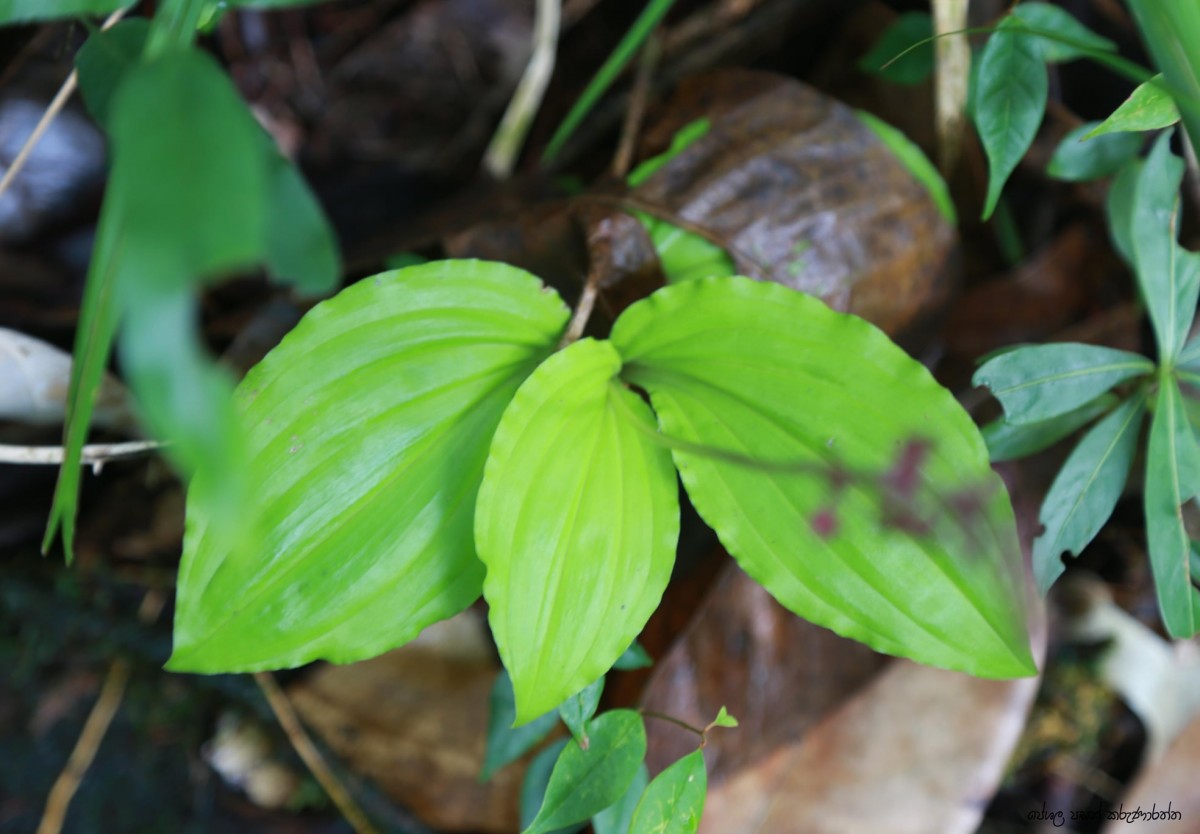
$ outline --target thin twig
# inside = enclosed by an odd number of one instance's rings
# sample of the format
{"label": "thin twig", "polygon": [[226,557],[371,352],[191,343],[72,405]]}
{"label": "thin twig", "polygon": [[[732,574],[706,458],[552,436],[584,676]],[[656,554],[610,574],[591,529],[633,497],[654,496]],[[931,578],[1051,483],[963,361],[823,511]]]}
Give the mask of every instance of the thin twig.
{"label": "thin twig", "polygon": [[[93,761],[121,703],[131,672],[129,662],[119,657],[111,663],[99,696],[88,717],[81,733],[64,769],[56,780],[48,795],[44,812],[35,834],[58,834],[62,827],[69,805],[83,778]],[[138,612],[138,620],[147,624],[155,621],[161,612],[166,598],[160,590],[150,590],[144,598]]]}
{"label": "thin twig", "polygon": [[645,112],[653,75],[661,53],[661,40],[653,33],[648,39],[640,54],[638,67],[627,110],[617,151],[613,162],[612,171],[614,178],[623,179],[631,167],[641,126]]}
{"label": "thin twig", "polygon": [[484,170],[497,179],[506,179],[512,172],[528,131],[539,108],[554,69],[561,18],[561,0],[537,0],[533,49],[529,62],[507,110],[488,147],[483,160]]}
{"label": "thin twig", "polygon": [[[65,106],[77,86],[78,74],[74,69],[63,83],[32,132],[8,168],[0,182],[0,197],[6,192],[17,175],[23,168],[35,148],[53,121]],[[101,28],[106,30],[117,23],[129,9],[123,8],[112,13]]]}
{"label": "thin twig", "polygon": [[289,700],[270,673],[260,672],[254,674],[255,680],[264,694],[271,708],[294,748],[342,814],[358,834],[379,834],[378,830],[370,821],[330,768],[305,731]]}
{"label": "thin twig", "polygon": [[[82,447],[81,463],[92,466],[97,473],[106,462],[142,457],[160,448],[165,444],[156,441],[132,441],[123,443],[107,444],[95,444]],[[0,464],[39,465],[62,465],[65,455],[65,449],[61,446],[17,446],[0,444]]]}
{"label": "thin twig", "polygon": [[564,334],[559,344],[560,349],[569,345],[578,340],[582,336],[594,307],[598,292],[602,270],[593,267],[586,280],[572,317]]}

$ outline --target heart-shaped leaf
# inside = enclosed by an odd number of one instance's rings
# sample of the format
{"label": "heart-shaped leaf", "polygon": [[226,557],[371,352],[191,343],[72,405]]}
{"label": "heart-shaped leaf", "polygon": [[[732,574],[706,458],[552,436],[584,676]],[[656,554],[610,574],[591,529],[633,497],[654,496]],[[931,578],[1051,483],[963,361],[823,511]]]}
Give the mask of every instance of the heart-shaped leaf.
{"label": "heart-shaped leaf", "polygon": [[554,766],[540,811],[523,834],[542,834],[584,821],[620,800],[635,777],[644,758],[646,749],[646,735],[642,717],[633,710],[613,710],[596,717],[591,726],[591,743],[586,751],[573,741],[567,743]]}
{"label": "heart-shaped leaf", "polygon": [[876,328],[856,317],[836,313],[816,299],[778,285],[730,278],[695,281],[666,288],[625,310],[613,329],[613,341],[626,362],[621,377],[647,390],[693,503],[745,570],[793,612],[876,649],[986,676],[1020,676],[1034,671],[1025,633],[1019,556],[1011,506],[990,466],[978,430],[952,396]]}
{"label": "heart-shaped leaf", "polygon": [[1122,493],[1136,449],[1145,408],[1145,397],[1140,393],[1123,403],[1088,432],[1072,452],[1056,477],[1042,504],[1039,519],[1046,531],[1035,540],[1033,551],[1034,574],[1040,591],[1045,594],[1064,569],[1061,555],[1065,551],[1078,556],[1107,521]]}
{"label": "heart-shaped leaf", "polygon": [[213,532],[201,508],[190,506],[180,578],[172,668],[191,672],[240,671],[294,666],[320,657],[342,663],[366,658],[406,642],[428,625],[466,607],[479,595],[484,571],[472,544],[474,504],[492,434],[517,387],[555,346],[568,314],[561,301],[525,271],[487,262],[445,261],[367,278],[317,306],[241,383],[237,396],[250,441],[247,461],[265,550],[251,554],[232,554],[211,548]]}
{"label": "heart-shaped leaf", "polygon": [[1169,634],[1176,639],[1186,639],[1200,631],[1200,596],[1191,565],[1191,545],[1183,520],[1182,505],[1200,493],[1200,450],[1184,409],[1182,395],[1174,379],[1164,376],[1161,381],[1148,445],[1144,500],[1149,551],[1161,612]]}
{"label": "heart-shaped leaf", "polygon": [[616,380],[621,358],[610,343],[583,339],[551,357],[521,387],[497,428],[479,496],[475,530],[478,553],[488,569],[483,592],[490,606],[489,621],[502,658],[515,684],[518,724],[531,720],[604,675],[638,634],[660,601],[674,561],[679,522],[677,484],[669,453],[646,436],[653,433],[653,418],[645,404]]}
{"label": "heart-shaped leaf", "polygon": [[978,369],[973,379],[974,384],[988,387],[1003,406],[1008,422],[1015,425],[1034,423],[1066,414],[1090,402],[1121,382],[1153,372],[1154,364],[1143,355],[1107,347],[1075,343],[1057,343],[1013,349],[993,358]]}
{"label": "heart-shaped leaf", "polygon": [[630,834],[695,834],[699,827],[707,791],[707,774],[702,750],[696,750],[668,767],[649,784],[637,806],[630,829]]}

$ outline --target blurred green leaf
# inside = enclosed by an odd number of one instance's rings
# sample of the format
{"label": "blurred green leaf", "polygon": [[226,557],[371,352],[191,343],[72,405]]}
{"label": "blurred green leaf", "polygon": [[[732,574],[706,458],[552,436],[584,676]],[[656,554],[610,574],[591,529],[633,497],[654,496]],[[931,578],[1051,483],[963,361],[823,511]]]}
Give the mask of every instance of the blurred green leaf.
{"label": "blurred green leaf", "polygon": [[145,46],[150,25],[146,19],[132,19],[122,21],[106,31],[97,32],[87,40],[76,55],[75,60],[80,91],[89,112],[98,124],[107,127],[110,105],[117,88],[128,70],[138,63]]}
{"label": "blurred green leaf", "polygon": [[638,804],[629,834],[695,834],[699,827],[706,797],[707,775],[702,750],[696,750],[669,766],[650,783]]}
{"label": "blurred green leaf", "polygon": [[1188,370],[1200,372],[1200,337],[1196,337],[1186,343],[1181,350],[1177,360],[1177,366]]}
{"label": "blurred green leaf", "polygon": [[711,129],[711,121],[706,118],[700,118],[686,125],[674,134],[667,150],[640,163],[626,176],[626,184],[631,188],[635,188],[643,183],[701,138]]}
{"label": "blurred green leaf", "polygon": [[330,292],[336,287],[341,271],[341,259],[338,243],[323,209],[294,164],[277,152],[264,132],[262,136],[267,170],[267,198],[265,263],[268,272],[275,279],[295,286],[305,293],[318,294]]}
{"label": "blurred green leaf", "polygon": [[591,822],[595,834],[628,834],[637,805],[649,781],[648,772],[644,763],[639,766],[635,776],[622,798],[594,816]]}
{"label": "blurred green leaf", "polygon": [[1145,516],[1150,557],[1160,607],[1168,633],[1175,639],[1191,638],[1200,628],[1200,595],[1191,568],[1191,548],[1182,513],[1182,505],[1196,496],[1200,489],[1200,455],[1195,436],[1184,411],[1180,390],[1174,379],[1164,375],[1161,379],[1149,440],[1144,493]]}
{"label": "blurred green leaf", "polygon": [[1116,405],[1117,397],[1110,395],[1102,395],[1096,399],[1064,414],[1035,423],[1013,424],[1001,417],[984,426],[981,431],[993,463],[1025,457],[1045,449],[1061,440]]}
{"label": "blurred green leaf", "polygon": [[577,742],[586,749],[589,745],[588,734],[588,723],[596,713],[604,687],[605,679],[603,675],[599,679],[565,700],[558,708],[559,715]]}
{"label": "blurred green leaf", "polygon": [[1123,403],[1085,434],[1061,468],[1043,502],[1039,516],[1044,532],[1035,540],[1033,548],[1033,570],[1039,590],[1044,594],[1065,569],[1061,557],[1064,551],[1077,557],[1106,523],[1123,491],[1137,447],[1145,406],[1145,394],[1138,394]]}
{"label": "blurred green leaf", "polygon": [[1092,128],[1084,138],[1088,139],[1118,132],[1141,132],[1155,130],[1171,126],[1180,121],[1180,114],[1174,100],[1165,88],[1164,77],[1160,74],[1139,85],[1121,105],[1105,120]]}
{"label": "blurred green leaf", "polygon": [[[859,318],[836,313],[814,298],[773,283],[727,277],[670,286],[629,307],[614,324],[612,339],[625,361],[621,378],[647,391],[692,502],[740,565],[792,612],[884,652],[984,675],[1020,675],[1032,672],[1023,619],[1015,531],[1008,499],[991,469],[978,430],[952,396],[878,330]],[[916,516],[947,521],[923,527]],[[900,477],[902,498],[887,485]],[[932,607],[920,603],[932,595],[943,601]],[[946,502],[961,504],[961,511],[946,513]]]}
{"label": "blurred green leaf", "polygon": [[606,673],[641,630],[661,600],[674,561],[679,521],[677,481],[668,451],[650,441],[633,420],[652,430],[653,417],[642,399],[614,380],[622,362],[610,343],[584,339],[552,355],[520,388],[496,430],[478,499],[475,528],[476,546],[487,571],[484,589],[493,635],[516,692],[518,724],[531,720]]}
{"label": "blurred green leaf", "polygon": [[489,701],[489,721],[484,764],[479,777],[480,782],[489,780],[496,771],[519,758],[539,743],[558,724],[558,715],[553,710],[520,727],[514,727],[515,715],[515,700],[511,679],[506,670],[502,669],[493,685]]}
{"label": "blurred green leaf", "polygon": [[1153,372],[1155,366],[1149,359],[1138,354],[1106,347],[1076,343],[1056,343],[1019,348],[991,359],[976,371],[972,384],[988,387],[1003,406],[1007,421],[1015,426],[1036,423],[1074,411],[1124,381]]}
{"label": "blurred green leaf", "polygon": [[22,23],[66,17],[95,16],[106,15],[118,9],[133,5],[134,0],[0,0],[0,24]]}
{"label": "blurred green leaf", "polygon": [[1106,201],[1106,214],[1110,236],[1116,249],[1126,262],[1132,265],[1134,261],[1132,234],[1132,220],[1134,197],[1144,163],[1139,158],[1131,161],[1117,174],[1110,186]]}
{"label": "blurred green leaf", "polygon": [[653,667],[653,660],[643,647],[635,640],[614,664],[612,669],[624,671]]}
{"label": "blurred green leaf", "polygon": [[859,69],[870,74],[878,75],[894,83],[905,85],[919,84],[929,78],[934,71],[933,25],[931,15],[926,12],[906,12],[897,17],[858,63]]}
{"label": "blurred green leaf", "polygon": [[1048,95],[1048,79],[1038,42],[1019,30],[1021,25],[1006,17],[989,38],[979,58],[978,87],[975,98],[974,120],[989,161],[989,181],[983,216],[985,220],[992,215],[1005,183],[1032,143],[1043,117]]}
{"label": "blurred green leaf", "polygon": [[905,167],[927,190],[942,216],[951,224],[957,224],[956,210],[946,182],[936,168],[920,148],[899,130],[867,112],[858,109],[857,115],[884,143]]}
{"label": "blurred green leaf", "polygon": [[1184,164],[1169,148],[1170,134],[1162,134],[1142,166],[1134,191],[1130,227],[1135,270],[1157,339],[1160,363],[1172,364],[1186,339],[1196,312],[1197,298],[1200,293],[1200,256],[1182,249],[1177,242],[1180,214],[1180,187],[1184,173]]}
{"label": "blurred green leaf", "polygon": [[1051,63],[1064,62],[1090,56],[1095,52],[1117,52],[1117,46],[1114,42],[1097,34],[1085,26],[1062,7],[1043,2],[1021,2],[1012,8],[1012,16],[1030,28],[1046,34],[1029,35],[1041,51],[1042,60]]}
{"label": "blurred green leaf", "polygon": [[555,347],[569,314],[559,299],[530,274],[505,265],[478,261],[444,261],[364,279],[314,308],[238,387],[238,403],[250,444],[240,468],[248,472],[263,546],[253,553],[227,552],[214,546],[215,521],[189,498],[188,525],[179,582],[172,669],[205,672],[247,671],[298,665],[320,657],[341,663],[366,658],[407,642],[430,624],[459,612],[479,596],[484,573],[473,546],[474,505],[493,432],[520,383]]}
{"label": "blurred green leaf", "polygon": [[[526,772],[520,791],[520,823],[523,830],[532,823],[542,805],[554,766],[568,744],[575,745],[571,739],[562,739],[550,745],[536,755]],[[583,824],[575,824],[559,829],[551,834],[573,834],[583,828]]]}
{"label": "blurred green leaf", "polygon": [[1047,174],[1057,179],[1076,182],[1097,179],[1117,172],[1138,155],[1142,145],[1142,137],[1131,133],[1120,133],[1103,136],[1084,141],[1084,137],[1099,123],[1089,122],[1070,131],[1059,144],[1047,168]]}
{"label": "blurred green leaf", "polygon": [[613,710],[600,715],[591,723],[590,746],[586,751],[573,741],[567,743],[554,766],[540,810],[522,834],[542,834],[584,821],[622,799],[638,772],[646,752],[646,736],[642,717],[633,710]]}

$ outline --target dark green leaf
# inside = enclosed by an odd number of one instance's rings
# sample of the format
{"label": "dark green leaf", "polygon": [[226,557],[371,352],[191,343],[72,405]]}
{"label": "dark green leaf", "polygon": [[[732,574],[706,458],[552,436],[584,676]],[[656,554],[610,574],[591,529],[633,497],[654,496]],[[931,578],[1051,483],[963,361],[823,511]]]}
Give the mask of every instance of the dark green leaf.
{"label": "dark green leaf", "polygon": [[592,819],[594,834],[628,834],[637,805],[649,781],[648,772],[644,763],[639,768],[633,780],[623,797],[612,805],[595,815]]}
{"label": "dark green leaf", "polygon": [[706,798],[707,776],[702,750],[697,750],[669,766],[650,783],[638,804],[629,834],[694,834],[698,830]]}
{"label": "dark green leaf", "polygon": [[1144,163],[1138,159],[1132,161],[1124,167],[1112,181],[1106,200],[1106,212],[1110,236],[1119,254],[1131,265],[1134,261],[1134,255],[1132,237],[1132,219],[1134,199],[1138,183]]}
{"label": "dark green leaf", "polygon": [[653,660],[643,647],[635,640],[613,665],[613,669],[624,671],[652,667]]}
{"label": "dark green leaf", "polygon": [[1182,513],[1182,505],[1196,496],[1200,489],[1200,455],[1194,433],[1186,417],[1178,385],[1172,378],[1165,376],[1160,379],[1160,386],[1149,438],[1144,499],[1149,552],[1161,611],[1168,633],[1175,639],[1191,638],[1200,628],[1200,594],[1195,585],[1196,579],[1191,570],[1191,548]]}
{"label": "dark green leaf", "polygon": [[835,313],[818,300],[776,284],[734,278],[702,280],[668,287],[627,309],[614,325],[613,340],[625,361],[622,377],[647,391],[694,505],[745,570],[793,612],[879,650],[986,676],[1020,675],[1032,672],[1023,616],[1016,534],[1008,499],[992,470],[979,432],[952,396],[876,328],[856,317]]}
{"label": "dark green leaf", "polygon": [[908,12],[898,16],[859,62],[858,66],[863,71],[881,76],[894,83],[905,85],[919,84],[931,76],[934,68],[933,25],[931,16],[925,12]]}
{"label": "dark green leaf", "polygon": [[266,267],[273,277],[294,285],[307,293],[325,293],[334,290],[340,275],[340,255],[337,241],[322,208],[293,163],[283,158],[274,147],[264,147],[267,163]]}
{"label": "dark green leaf", "polygon": [[591,723],[590,746],[586,751],[573,741],[567,743],[556,762],[547,787],[544,800],[536,818],[525,830],[524,834],[541,834],[584,821],[620,800],[637,774],[646,753],[646,735],[641,715],[631,710],[614,710],[602,714]]}
{"label": "dark green leaf", "polygon": [[1044,532],[1035,540],[1033,550],[1033,569],[1039,590],[1045,594],[1064,569],[1061,557],[1064,551],[1077,557],[1106,523],[1122,493],[1138,445],[1139,433],[1145,411],[1145,396],[1138,394],[1120,405],[1086,434],[1065,462],[1043,502],[1039,516]]}
{"label": "dark green leaf", "polygon": [[1166,89],[1163,76],[1159,74],[1138,86],[1131,94],[1107,119],[1095,126],[1085,138],[1089,139],[1111,133],[1124,132],[1141,132],[1155,130],[1171,126],[1180,120],[1180,114],[1173,99]]}
{"label": "dark green leaf", "polygon": [[983,217],[988,219],[994,210],[1005,182],[1030,146],[1043,118],[1048,94],[1048,80],[1038,41],[1020,31],[1020,24],[1007,17],[987,41],[979,60],[978,89],[975,100],[975,122],[989,162],[989,182]]}
{"label": "dark green leaf", "polygon": [[1179,367],[1196,372],[1200,370],[1200,337],[1196,337],[1186,343],[1181,350],[1176,364]]}
{"label": "dark green leaf", "polygon": [[142,54],[149,30],[149,22],[144,19],[123,20],[107,31],[98,32],[87,40],[76,55],[75,62],[78,73],[80,92],[89,111],[98,124],[107,125],[110,105],[114,94],[125,73],[138,62]]}
{"label": "dark green leaf", "polygon": [[1098,123],[1090,122],[1071,130],[1060,143],[1047,167],[1047,175],[1065,181],[1085,181],[1101,178],[1117,172],[1138,155],[1142,145],[1142,138],[1136,134],[1122,133],[1103,136],[1084,141],[1084,136]]}
{"label": "dark green leaf", "polygon": [[[527,828],[533,821],[542,805],[554,766],[568,743],[574,744],[570,739],[563,739],[550,745],[534,758],[526,772],[520,792],[520,822],[522,829]],[[551,834],[573,834],[583,828],[583,824],[575,824],[558,830]]]}
{"label": "dark green leaf", "polygon": [[506,670],[502,670],[494,683],[489,700],[490,711],[485,759],[480,775],[480,781],[487,781],[496,771],[519,758],[539,743],[558,724],[558,715],[553,711],[548,712],[533,721],[519,727],[514,727],[515,715],[515,701],[511,679]]}
{"label": "dark green leaf", "polygon": [[1163,134],[1157,141],[1142,167],[1135,190],[1130,224],[1135,269],[1146,305],[1156,334],[1161,363],[1172,363],[1185,341],[1195,315],[1200,284],[1200,257],[1183,249],[1176,242],[1180,217],[1180,187],[1184,172],[1184,162],[1171,152],[1169,146],[1170,134]]}
{"label": "dark green leaf", "polygon": [[577,742],[586,749],[589,745],[588,732],[588,723],[595,714],[604,688],[605,678],[603,676],[565,701],[559,706],[559,715]]}
{"label": "dark green leaf", "polygon": [[956,210],[946,182],[922,150],[899,130],[867,112],[859,110],[857,114],[867,127],[871,129],[908,170],[927,190],[942,216],[951,224],[957,224]]}
{"label": "dark green leaf", "polygon": [[97,16],[106,15],[116,10],[133,4],[133,0],[0,0],[0,24],[5,24],[54,19],[64,17]]}
{"label": "dark green leaf", "polygon": [[1013,8],[1012,15],[1028,27],[1046,35],[1039,34],[1027,36],[1038,45],[1043,60],[1050,63],[1064,62],[1089,56],[1094,52],[1116,52],[1117,46],[1114,42],[1091,31],[1063,8],[1044,2],[1021,2]]}
{"label": "dark green leaf", "polygon": [[990,457],[993,462],[1011,460],[1030,455],[1049,447],[1113,407],[1119,401],[1113,395],[1103,395],[1072,411],[1040,422],[1017,425],[1010,423],[1002,417],[995,420],[982,428],[981,432],[988,447]]}
{"label": "dark green leaf", "polygon": [[1005,353],[989,361],[977,370],[973,379],[974,384],[988,387],[1003,406],[1008,422],[1015,425],[1035,423],[1066,414],[1088,403],[1121,382],[1151,373],[1155,366],[1146,357],[1123,350],[1077,343],[1057,343],[1021,348]]}
{"label": "dark green leaf", "polygon": [[533,719],[606,673],[638,634],[661,600],[674,560],[679,521],[677,482],[668,451],[652,442],[653,416],[639,397],[616,381],[621,359],[610,343],[587,340],[576,342],[548,359],[519,390],[496,430],[479,496],[475,528],[476,546],[488,572],[484,588],[493,635],[515,687],[518,723]]}
{"label": "dark green leaf", "polygon": [[504,265],[477,261],[445,261],[367,278],[314,308],[237,389],[242,418],[250,433],[244,467],[250,475],[264,549],[249,555],[214,550],[212,525],[201,507],[191,506],[180,575],[172,669],[192,671],[244,671],[297,665],[320,657],[342,663],[369,657],[408,641],[428,625],[461,610],[479,596],[484,572],[471,544],[475,500],[493,431],[518,386],[555,346],[568,314],[558,298],[527,273]]}

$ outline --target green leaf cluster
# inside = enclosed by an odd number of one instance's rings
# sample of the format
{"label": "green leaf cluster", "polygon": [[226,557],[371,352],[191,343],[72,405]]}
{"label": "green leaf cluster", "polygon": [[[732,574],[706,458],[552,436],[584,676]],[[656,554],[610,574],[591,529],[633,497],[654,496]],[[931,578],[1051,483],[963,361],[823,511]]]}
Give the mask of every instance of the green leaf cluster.
{"label": "green leaf cluster", "polygon": [[[1195,317],[1200,286],[1200,255],[1183,249],[1177,241],[1183,162],[1169,150],[1170,133],[1161,135],[1146,159],[1123,168],[1109,195],[1109,224],[1119,249],[1131,262],[1156,335],[1158,362],[1130,352],[1083,344],[1055,344],[1012,349],[988,361],[976,372],[975,383],[989,387],[1005,409],[1005,417],[983,430],[995,460],[1038,451],[1091,423],[1066,460],[1044,500],[1039,517],[1044,529],[1033,548],[1034,574],[1043,593],[1064,572],[1063,552],[1078,556],[1111,516],[1140,448],[1145,448],[1145,485],[1144,504],[1149,553],[1164,622],[1173,637],[1189,637],[1200,631],[1200,600],[1182,507],[1200,492],[1200,453],[1185,403],[1200,343],[1186,341]],[[1152,415],[1147,439],[1141,440],[1147,414]]]}

